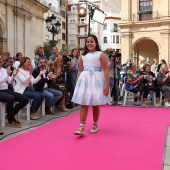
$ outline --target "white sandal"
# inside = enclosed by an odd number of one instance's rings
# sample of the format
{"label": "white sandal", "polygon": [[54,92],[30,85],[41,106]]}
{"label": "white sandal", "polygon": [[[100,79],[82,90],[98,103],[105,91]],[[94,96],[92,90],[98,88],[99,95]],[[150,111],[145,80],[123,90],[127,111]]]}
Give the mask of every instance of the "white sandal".
{"label": "white sandal", "polygon": [[84,136],[84,126],[86,125],[81,123],[80,126],[79,130],[74,132],[75,135]]}
{"label": "white sandal", "polygon": [[94,133],[98,132],[98,127],[97,122],[94,122],[93,125],[92,130],[91,128],[90,133]]}

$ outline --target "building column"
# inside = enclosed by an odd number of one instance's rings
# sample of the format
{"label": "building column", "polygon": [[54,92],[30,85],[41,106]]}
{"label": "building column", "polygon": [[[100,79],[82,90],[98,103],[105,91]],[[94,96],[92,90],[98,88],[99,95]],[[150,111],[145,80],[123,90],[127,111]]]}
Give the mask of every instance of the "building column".
{"label": "building column", "polygon": [[132,0],[125,0],[129,2],[121,3],[121,9],[122,13],[121,11],[122,15],[121,17],[122,21],[131,21],[132,19],[132,8],[131,10],[132,4]]}
{"label": "building column", "polygon": [[132,44],[132,40],[131,36],[132,38],[132,33],[128,32],[129,33],[122,33],[121,48],[122,58],[122,62],[125,63],[127,59],[131,59],[133,62],[133,57]]}

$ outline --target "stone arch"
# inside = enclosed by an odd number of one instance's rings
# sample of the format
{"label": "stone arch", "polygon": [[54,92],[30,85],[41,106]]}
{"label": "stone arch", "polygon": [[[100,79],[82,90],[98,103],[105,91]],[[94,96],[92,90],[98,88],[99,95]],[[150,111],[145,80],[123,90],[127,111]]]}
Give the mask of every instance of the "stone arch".
{"label": "stone arch", "polygon": [[159,62],[159,54],[161,49],[161,45],[154,39],[149,37],[144,37],[137,39],[132,45],[131,51],[132,49],[131,53],[133,56],[133,62],[135,62],[138,66],[140,62],[140,61],[144,59],[148,56],[149,56],[151,61],[154,59],[157,59]]}

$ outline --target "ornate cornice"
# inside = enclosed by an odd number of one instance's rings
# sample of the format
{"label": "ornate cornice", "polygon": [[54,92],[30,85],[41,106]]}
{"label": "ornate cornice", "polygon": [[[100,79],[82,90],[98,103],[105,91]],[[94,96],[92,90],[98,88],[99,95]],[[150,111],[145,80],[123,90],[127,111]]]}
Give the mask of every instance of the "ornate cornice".
{"label": "ornate cornice", "polygon": [[36,0],[25,0],[25,5],[23,1],[23,6],[16,6],[10,2],[9,1],[5,1],[5,2],[1,0],[0,0],[0,4],[2,4],[11,8],[13,8],[14,15],[15,15],[26,18],[26,19],[31,20],[32,17],[34,16],[39,18],[43,20],[43,18],[39,16],[36,16],[35,12],[34,14],[34,10],[36,10],[36,9],[41,12],[44,13],[45,13],[50,9],[38,1]]}
{"label": "ornate cornice", "polygon": [[16,9],[15,7],[13,11],[14,13],[14,14],[21,17],[25,17],[25,19],[31,20],[32,16],[33,16],[32,12],[27,9],[23,7],[16,7]]}

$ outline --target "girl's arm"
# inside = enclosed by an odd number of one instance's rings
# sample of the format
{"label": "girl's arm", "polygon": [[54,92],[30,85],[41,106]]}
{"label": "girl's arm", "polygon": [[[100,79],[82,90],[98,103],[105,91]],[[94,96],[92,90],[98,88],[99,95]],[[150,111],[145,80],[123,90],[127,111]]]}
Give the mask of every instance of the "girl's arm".
{"label": "girl's arm", "polygon": [[108,65],[108,61],[106,55],[103,53],[101,53],[100,57],[101,65],[104,73],[105,81],[104,94],[106,97],[109,93],[109,74]]}

